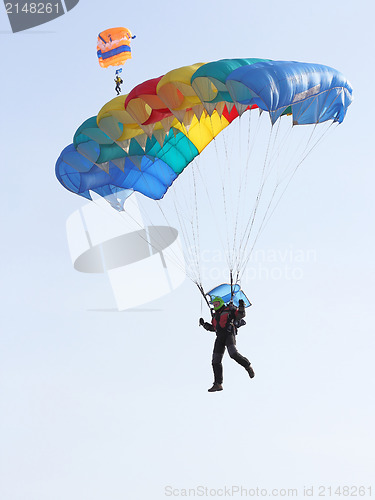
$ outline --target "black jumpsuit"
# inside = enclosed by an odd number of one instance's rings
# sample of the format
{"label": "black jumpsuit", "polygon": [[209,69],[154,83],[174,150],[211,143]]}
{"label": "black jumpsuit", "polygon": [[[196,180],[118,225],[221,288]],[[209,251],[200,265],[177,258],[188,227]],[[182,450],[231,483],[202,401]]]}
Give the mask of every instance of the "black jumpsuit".
{"label": "black jumpsuit", "polygon": [[120,86],[123,82],[121,78],[118,77],[114,80],[116,84],[115,89],[117,93],[117,95],[120,95],[121,91],[121,87]]}
{"label": "black jumpsuit", "polygon": [[236,346],[236,336],[237,330],[233,322],[235,320],[240,321],[245,315],[245,307],[225,306],[225,305],[215,312],[212,319],[212,323],[205,322],[203,325],[206,330],[212,331],[216,331],[216,339],[214,345],[212,360],[212,364],[214,375],[214,384],[222,384],[223,380],[223,371],[222,360],[226,347],[228,350],[229,356],[246,369],[247,371],[250,366],[250,361],[239,353]]}

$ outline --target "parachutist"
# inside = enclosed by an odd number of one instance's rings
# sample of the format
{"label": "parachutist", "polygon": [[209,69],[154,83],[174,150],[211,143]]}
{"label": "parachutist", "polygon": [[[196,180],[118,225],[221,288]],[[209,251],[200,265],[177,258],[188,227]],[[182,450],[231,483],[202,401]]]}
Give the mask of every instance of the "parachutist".
{"label": "parachutist", "polygon": [[117,93],[117,95],[120,95],[121,91],[121,87],[120,86],[123,82],[123,80],[117,75],[115,79],[114,80],[116,84],[115,89]]}
{"label": "parachutist", "polygon": [[254,370],[251,366],[250,361],[239,353],[236,346],[236,340],[237,328],[241,326],[241,322],[245,316],[245,304],[243,300],[239,300],[239,308],[232,304],[226,305],[224,301],[221,297],[213,297],[211,301],[215,312],[213,314],[211,323],[205,322],[203,318],[200,318],[199,322],[207,331],[216,331],[216,339],[214,345],[212,360],[212,364],[214,375],[214,385],[207,391],[212,392],[220,391],[224,388],[222,387],[223,379],[223,373],[222,360],[226,347],[230,357],[246,369],[251,379],[255,376]]}

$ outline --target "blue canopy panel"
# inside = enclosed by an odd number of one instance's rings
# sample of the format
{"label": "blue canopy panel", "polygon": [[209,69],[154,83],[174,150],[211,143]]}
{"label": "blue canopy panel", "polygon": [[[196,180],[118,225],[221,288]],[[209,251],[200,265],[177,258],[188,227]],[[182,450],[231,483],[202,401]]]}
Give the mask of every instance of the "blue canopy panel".
{"label": "blue canopy panel", "polygon": [[122,210],[119,204],[127,198],[132,191],[137,191],[154,200],[162,198],[177,176],[173,169],[162,160],[147,155],[127,157],[115,162],[109,161],[107,171],[102,170],[99,166],[91,162],[76,150],[73,143],[63,150],[56,164],[56,175],[61,184],[69,190],[91,200],[90,190],[104,197],[118,210]]}
{"label": "blue canopy panel", "polygon": [[67,189],[72,192],[80,195],[90,200],[92,199],[88,190],[83,190],[81,185],[82,173],[89,172],[93,165],[93,164],[77,152],[73,144],[69,144],[61,153],[56,163],[55,170],[56,176],[60,183]]}
{"label": "blue canopy panel", "polygon": [[112,183],[123,188],[132,189],[139,192],[152,199],[157,200],[162,198],[177,176],[170,166],[161,159],[143,155],[145,156],[134,156],[125,158],[124,167],[123,171],[114,166],[113,162],[109,162],[110,167],[109,172]]}
{"label": "blue canopy panel", "polygon": [[125,52],[131,52],[131,50],[130,46],[126,45],[122,45],[118,47],[104,52],[103,51],[99,49],[97,53],[98,58],[107,59],[109,58]]}
{"label": "blue canopy panel", "polygon": [[[221,284],[213,289],[206,294],[211,297],[211,301],[213,297],[221,297],[226,305],[231,301],[231,284]],[[233,288],[233,303],[237,308],[239,305],[239,300],[243,300],[246,308],[252,305],[238,284],[234,284],[232,288]]]}
{"label": "blue canopy panel", "polygon": [[226,85],[234,102],[246,105],[256,104],[262,109],[269,112],[273,124],[290,105],[294,124],[313,124],[331,120],[342,122],[345,116],[347,108],[352,101],[352,87],[343,75],[335,69],[323,65],[288,61],[264,61],[235,69],[227,78]]}

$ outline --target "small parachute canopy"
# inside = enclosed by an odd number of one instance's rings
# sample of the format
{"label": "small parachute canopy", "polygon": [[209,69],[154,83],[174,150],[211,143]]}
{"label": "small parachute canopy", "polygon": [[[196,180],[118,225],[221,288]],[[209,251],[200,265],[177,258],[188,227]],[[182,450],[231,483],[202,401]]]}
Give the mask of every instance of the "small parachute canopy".
{"label": "small parachute canopy", "polygon": [[232,290],[233,288],[233,303],[237,308],[239,305],[239,301],[242,300],[244,301],[245,307],[249,307],[252,305],[249,300],[245,294],[241,289],[240,284],[234,284],[231,288],[231,284],[221,284],[208,292],[207,295],[209,295],[212,301],[212,297],[221,297],[226,305],[231,301]]}
{"label": "small parachute canopy", "polygon": [[100,66],[104,68],[111,66],[122,66],[127,60],[131,58],[131,50],[130,43],[131,39],[135,38],[127,28],[121,27],[116,28],[111,28],[99,33],[97,44],[97,54]]}

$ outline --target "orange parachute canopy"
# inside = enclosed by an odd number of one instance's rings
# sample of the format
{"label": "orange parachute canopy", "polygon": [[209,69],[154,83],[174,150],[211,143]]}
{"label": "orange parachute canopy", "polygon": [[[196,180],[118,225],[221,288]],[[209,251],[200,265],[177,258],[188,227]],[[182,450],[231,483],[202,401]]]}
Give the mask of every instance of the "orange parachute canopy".
{"label": "orange parachute canopy", "polygon": [[121,27],[116,28],[111,28],[99,33],[97,44],[97,54],[100,66],[104,68],[111,66],[122,66],[126,61],[131,58],[131,50],[130,43],[131,39],[135,38],[127,28]]}

